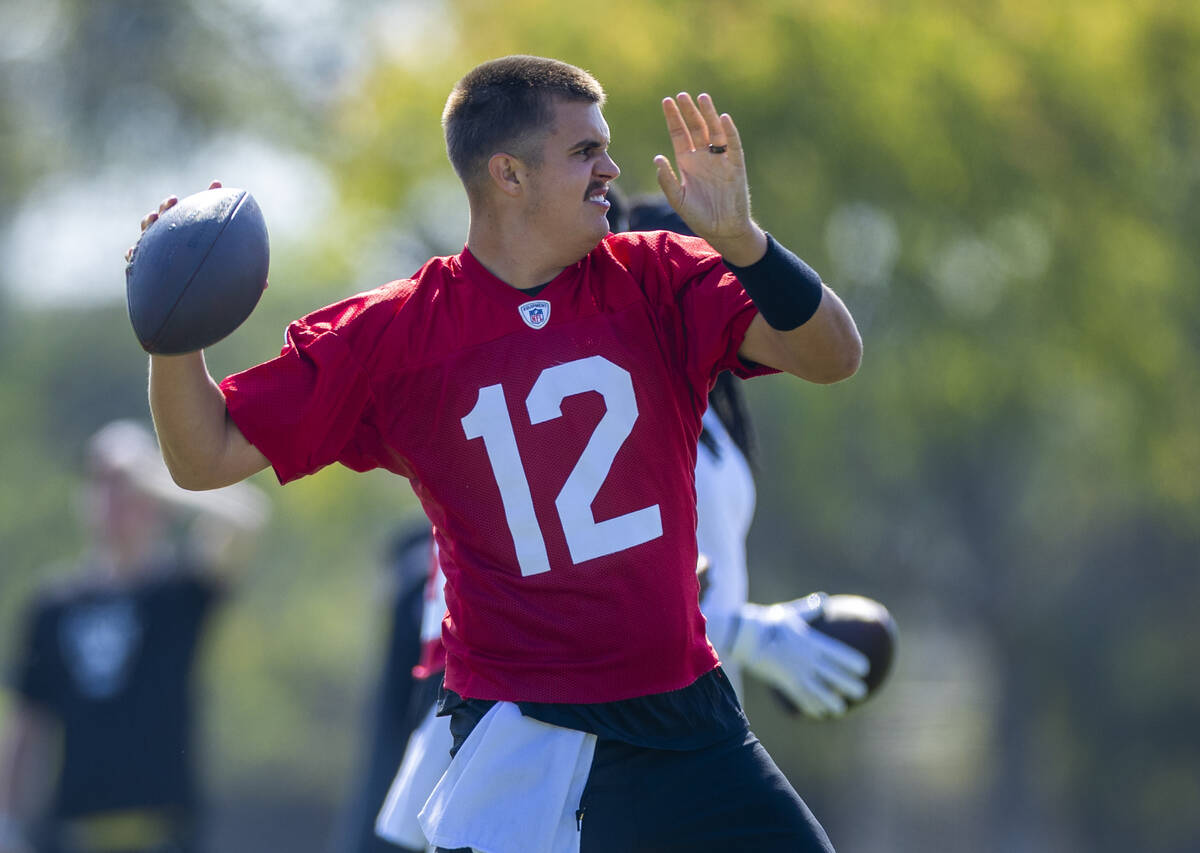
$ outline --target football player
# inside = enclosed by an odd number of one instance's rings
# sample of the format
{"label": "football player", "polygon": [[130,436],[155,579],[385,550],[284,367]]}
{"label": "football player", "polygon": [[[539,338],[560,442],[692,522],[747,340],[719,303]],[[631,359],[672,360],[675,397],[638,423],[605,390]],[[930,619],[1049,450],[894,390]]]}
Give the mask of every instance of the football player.
{"label": "football player", "polygon": [[707,95],[665,98],[662,107],[675,158],[655,157],[660,187],[698,239],[661,231],[608,235],[606,190],[617,177],[599,82],[582,70],[557,60],[515,55],[478,65],[455,85],[442,116],[449,157],[466,189],[471,216],[464,251],[430,261],[415,275],[315,312],[291,325],[280,357],[215,383],[200,353],[151,357],[150,400],[165,460],[180,483],[195,490],[227,485],[269,466],[284,483],[336,462],[359,471],[381,467],[409,479],[434,528],[448,611],[441,634],[448,658],[439,712],[450,716],[456,756],[421,814],[426,835],[439,847],[505,850],[831,850],[826,833],[750,731],[737,697],[706,638],[698,600],[694,461],[708,389],[724,370],[745,378],[783,371],[819,384],[852,376],[861,358],[861,339],[845,305],[804,262],[768,235],[751,217],[743,151],[735,124]]}
{"label": "football player", "polygon": [[[741,668],[747,669],[774,686],[790,708],[812,718],[835,718],[846,712],[848,700],[863,698],[867,690],[861,676],[869,665],[860,651],[809,627],[809,619],[819,613],[823,598],[820,594],[767,606],[749,602],[745,545],[756,504],[752,465],[752,426],[737,379],[722,372],[709,394],[709,405],[703,417],[696,467],[697,535],[702,567],[701,603],[710,639],[735,690],[741,694]],[[386,797],[376,783],[373,798],[364,790],[365,805],[383,803],[375,823],[375,833],[407,851],[423,851],[427,844],[417,816],[450,762],[451,739],[448,720],[436,716],[436,692],[446,664],[440,626],[446,609],[436,550],[423,546],[415,554],[431,557],[422,618],[412,621],[398,611],[392,630],[421,636],[421,658],[410,674],[390,668],[382,680],[416,684],[404,692],[413,699],[409,711],[387,715],[389,731],[375,740],[392,744],[398,731],[412,735]],[[613,230],[669,230],[688,235],[688,228],[663,199],[643,198],[630,203],[612,185],[608,217]],[[365,851],[376,844],[361,832],[356,850]]]}
{"label": "football player", "polygon": [[[148,427],[122,419],[100,429],[89,442],[80,503],[89,543],[76,572],[51,584],[29,604],[16,670],[13,707],[0,748],[0,853],[99,853],[118,849],[132,853],[197,850],[199,812],[192,685],[200,646],[213,611],[226,593],[229,570],[244,563],[255,532],[265,520],[267,507],[261,493],[247,483],[201,494],[185,492],[170,480]],[[173,520],[189,521],[183,542],[171,535]]]}

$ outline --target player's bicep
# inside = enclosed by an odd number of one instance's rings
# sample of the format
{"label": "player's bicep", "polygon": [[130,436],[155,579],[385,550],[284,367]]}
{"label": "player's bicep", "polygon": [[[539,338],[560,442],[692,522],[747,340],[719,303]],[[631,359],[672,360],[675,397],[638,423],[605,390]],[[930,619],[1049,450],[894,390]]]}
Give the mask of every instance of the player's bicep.
{"label": "player's bicep", "polygon": [[737,355],[743,360],[780,370],[786,370],[788,362],[778,340],[779,333],[768,325],[761,315],[756,315],[748,327]]}
{"label": "player's bicep", "polygon": [[862,342],[853,320],[836,294],[827,288],[816,312],[807,322],[792,330],[782,331],[772,328],[761,315],[756,315],[749,326],[738,353],[741,358],[821,384],[836,382],[849,377],[857,371],[862,356]]}

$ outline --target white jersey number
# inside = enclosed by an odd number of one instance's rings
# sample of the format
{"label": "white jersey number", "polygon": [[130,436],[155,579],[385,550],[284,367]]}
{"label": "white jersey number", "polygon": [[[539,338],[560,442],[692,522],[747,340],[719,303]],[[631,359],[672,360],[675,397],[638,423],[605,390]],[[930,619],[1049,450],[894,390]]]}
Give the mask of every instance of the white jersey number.
{"label": "white jersey number", "polygon": [[[554,502],[572,560],[576,564],[643,544],[662,535],[661,513],[657,504],[596,523],[591,507],[622,445],[631,432],[639,413],[629,372],[602,357],[594,356],[550,367],[540,374],[525,401],[532,426],[562,416],[561,403],[568,397],[592,391],[601,394],[607,408]],[[545,541],[534,511],[532,497],[501,384],[481,388],[474,408],[461,420],[467,439],[482,438],[501,496],[505,513],[523,577],[550,570]]]}

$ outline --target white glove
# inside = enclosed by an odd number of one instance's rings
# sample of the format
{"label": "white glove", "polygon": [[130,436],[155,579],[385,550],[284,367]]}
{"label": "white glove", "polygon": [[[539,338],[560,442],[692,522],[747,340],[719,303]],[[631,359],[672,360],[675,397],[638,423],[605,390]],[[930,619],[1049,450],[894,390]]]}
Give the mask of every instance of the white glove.
{"label": "white glove", "polygon": [[866,697],[867,688],[863,679],[871,667],[868,658],[856,649],[811,627],[807,620],[818,615],[824,598],[820,593],[804,598],[765,606],[751,603],[742,606],[731,651],[732,660],[777,687],[807,715],[812,717],[839,716],[845,713],[848,701]]}

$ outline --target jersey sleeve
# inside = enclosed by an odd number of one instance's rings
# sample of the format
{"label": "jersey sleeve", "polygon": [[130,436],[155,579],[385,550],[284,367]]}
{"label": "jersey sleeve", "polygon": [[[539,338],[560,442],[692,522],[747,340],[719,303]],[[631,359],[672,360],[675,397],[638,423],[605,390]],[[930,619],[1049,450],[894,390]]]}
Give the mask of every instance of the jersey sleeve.
{"label": "jersey sleeve", "polygon": [[246,438],[267,457],[281,483],[286,483],[336,462],[361,472],[378,466],[381,449],[373,419],[373,400],[370,374],[366,365],[372,345],[386,328],[388,311],[378,298],[359,297],[327,307],[290,324],[280,356],[225,379],[220,384],[229,414]]}
{"label": "jersey sleeve", "polygon": [[629,254],[634,267],[642,265],[641,278],[647,285],[650,298],[671,302],[680,313],[685,335],[680,339],[681,353],[688,371],[700,385],[710,386],[720,372],[727,370],[742,378],[775,373],[775,369],[742,360],[738,354],[748,329],[758,311],[737,278],[723,263],[720,255],[700,238],[662,231],[627,235],[640,245]]}
{"label": "jersey sleeve", "polygon": [[710,385],[721,371],[729,370],[742,379],[779,372],[775,369],[743,360],[738,354],[750,324],[758,313],[736,277],[721,264],[689,282],[681,289],[680,302],[689,334],[688,361],[689,368],[706,377]]}

